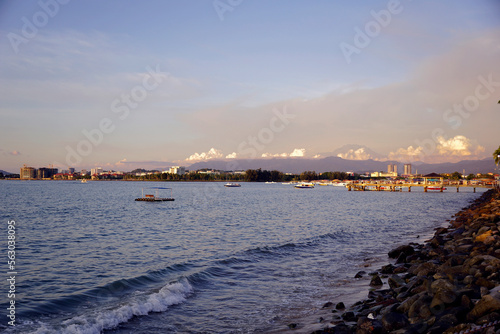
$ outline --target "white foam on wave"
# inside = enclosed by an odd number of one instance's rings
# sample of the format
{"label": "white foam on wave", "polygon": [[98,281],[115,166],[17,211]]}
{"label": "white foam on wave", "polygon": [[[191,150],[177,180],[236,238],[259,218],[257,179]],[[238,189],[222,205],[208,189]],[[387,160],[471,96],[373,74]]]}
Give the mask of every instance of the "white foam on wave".
{"label": "white foam on wave", "polygon": [[165,312],[170,306],[183,303],[193,291],[192,287],[184,278],[182,281],[169,284],[165,286],[157,292],[148,296],[138,297],[134,300],[129,301],[120,307],[97,311],[72,318],[61,323],[60,327],[51,327],[46,324],[42,324],[33,334],[65,333],[72,334],[97,334],[102,332],[103,330],[112,329],[123,323],[127,322],[135,316],[143,316],[153,312]]}

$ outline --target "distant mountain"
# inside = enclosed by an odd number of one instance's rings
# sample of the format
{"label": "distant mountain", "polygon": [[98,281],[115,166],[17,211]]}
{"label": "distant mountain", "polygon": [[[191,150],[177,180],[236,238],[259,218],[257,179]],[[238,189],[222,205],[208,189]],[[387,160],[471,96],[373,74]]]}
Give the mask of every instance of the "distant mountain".
{"label": "distant mountain", "polygon": [[384,158],[384,156],[374,151],[368,147],[363,145],[351,144],[347,144],[331,152],[320,153],[320,156],[327,157],[333,156],[336,157],[340,157],[344,159],[351,160],[367,160],[369,159],[380,160]]}
{"label": "distant mountain", "polygon": [[464,170],[466,175],[471,174],[495,172],[496,166],[492,158],[487,158],[480,160],[465,160],[455,163],[424,164],[419,164],[415,163],[411,165],[414,172],[416,168],[418,173],[425,174],[434,172],[439,173],[451,173],[456,171],[463,174]]}
{"label": "distant mountain", "polygon": [[0,174],[1,173],[5,176],[14,174],[3,170],[0,170]]}
{"label": "distant mountain", "polygon": [[[349,160],[334,156],[318,159],[298,158],[287,158],[257,159],[247,160],[243,159],[225,160],[211,160],[194,163],[187,168],[190,170],[196,170],[205,168],[223,170],[241,170],[252,169],[277,170],[287,173],[300,173],[308,170],[317,172],[338,171],[349,171],[360,173],[379,171],[387,171],[387,164],[397,164],[400,175],[403,171],[403,163],[395,161],[357,160]],[[419,162],[412,163],[412,173],[416,172],[426,174],[433,172],[440,173],[451,173],[457,171],[461,173],[465,170],[465,174],[476,173],[486,173],[495,171],[495,165],[492,158],[488,158],[481,160],[466,160],[455,163],[427,164]]]}

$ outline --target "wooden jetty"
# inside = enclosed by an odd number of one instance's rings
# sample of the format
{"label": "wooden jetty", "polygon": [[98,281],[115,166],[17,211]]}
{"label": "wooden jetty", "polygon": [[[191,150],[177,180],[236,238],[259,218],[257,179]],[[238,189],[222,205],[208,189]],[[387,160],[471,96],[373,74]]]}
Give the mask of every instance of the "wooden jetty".
{"label": "wooden jetty", "polygon": [[455,188],[458,193],[460,188],[473,188],[474,193],[476,192],[476,188],[485,188],[490,189],[495,187],[492,185],[464,184],[456,184],[444,182],[442,183],[400,183],[378,182],[368,182],[364,183],[348,183],[346,186],[350,192],[351,190],[358,191],[393,191],[402,192],[403,188],[407,188],[409,193],[413,187],[423,187],[425,193],[430,190],[442,192],[450,188]]}

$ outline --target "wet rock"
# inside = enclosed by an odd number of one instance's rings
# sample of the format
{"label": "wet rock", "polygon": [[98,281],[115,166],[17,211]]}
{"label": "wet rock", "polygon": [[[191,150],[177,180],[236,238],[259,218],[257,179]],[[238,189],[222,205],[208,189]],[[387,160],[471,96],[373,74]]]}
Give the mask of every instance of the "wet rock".
{"label": "wet rock", "polygon": [[395,312],[389,312],[383,316],[381,322],[384,330],[388,331],[389,332],[397,330],[406,327],[410,324],[407,317],[403,314]]}
{"label": "wet rock", "polygon": [[382,286],[383,284],[383,283],[379,275],[374,275],[371,280],[370,282],[370,286]]}
{"label": "wet rock", "polygon": [[402,287],[404,284],[405,286],[405,282],[400,276],[396,275],[392,275],[388,280],[388,285],[389,283],[390,288],[395,289]]}
{"label": "wet rock", "polygon": [[392,274],[394,272],[395,266],[391,265],[393,264],[389,264],[387,265],[382,267],[380,271],[381,274]]}
{"label": "wet rock", "polygon": [[341,310],[345,309],[345,306],[343,302],[338,302],[340,303],[337,303],[335,307],[337,310]]}
{"label": "wet rock", "polygon": [[344,324],[340,324],[336,326],[335,326],[331,332],[333,334],[353,334],[353,332],[350,328],[350,327]]}
{"label": "wet rock", "polygon": [[406,256],[410,255],[414,253],[414,249],[412,246],[408,245],[402,245],[404,246],[400,246],[392,250],[388,253],[389,257],[392,258],[396,259],[402,254],[404,254]]}
{"label": "wet rock", "polygon": [[355,313],[351,311],[349,311],[342,314],[342,319],[349,322],[351,321],[355,321],[356,319]]}
{"label": "wet rock", "polygon": [[382,323],[379,321],[375,319],[371,319],[366,317],[360,317],[358,320],[357,325],[356,334],[375,334],[382,333]]}
{"label": "wet rock", "polygon": [[328,302],[326,303],[321,307],[323,308],[327,308],[333,306],[333,303],[332,302]]}
{"label": "wet rock", "polygon": [[356,278],[361,278],[367,273],[364,271],[360,271],[353,277]]}
{"label": "wet rock", "polygon": [[500,299],[495,298],[491,295],[484,295],[477,303],[472,310],[467,316],[467,320],[474,321],[479,318],[487,314],[488,313],[500,311]]}
{"label": "wet rock", "polygon": [[291,329],[296,329],[298,325],[296,323],[292,323],[287,326]]}
{"label": "wet rock", "polygon": [[454,315],[450,314],[449,314],[442,317],[434,323],[430,328],[428,332],[428,333],[433,334],[440,334],[444,332],[456,324],[458,320],[457,319]]}

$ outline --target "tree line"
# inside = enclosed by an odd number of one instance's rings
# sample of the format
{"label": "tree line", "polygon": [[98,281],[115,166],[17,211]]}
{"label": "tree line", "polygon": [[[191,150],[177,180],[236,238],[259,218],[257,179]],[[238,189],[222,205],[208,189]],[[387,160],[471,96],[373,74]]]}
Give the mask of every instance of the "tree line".
{"label": "tree line", "polygon": [[349,174],[345,172],[341,172],[337,171],[333,172],[317,173],[314,171],[305,171],[299,174],[284,173],[277,170],[264,170],[260,169],[249,169],[240,174],[236,174],[227,172],[213,173],[200,173],[192,172],[181,175],[168,173],[155,173],[139,176],[132,174],[126,174],[123,178],[127,180],[143,180],[166,181],[235,181],[258,182],[280,182],[301,181],[324,180],[347,180],[345,179],[353,180],[361,178],[358,174]]}

